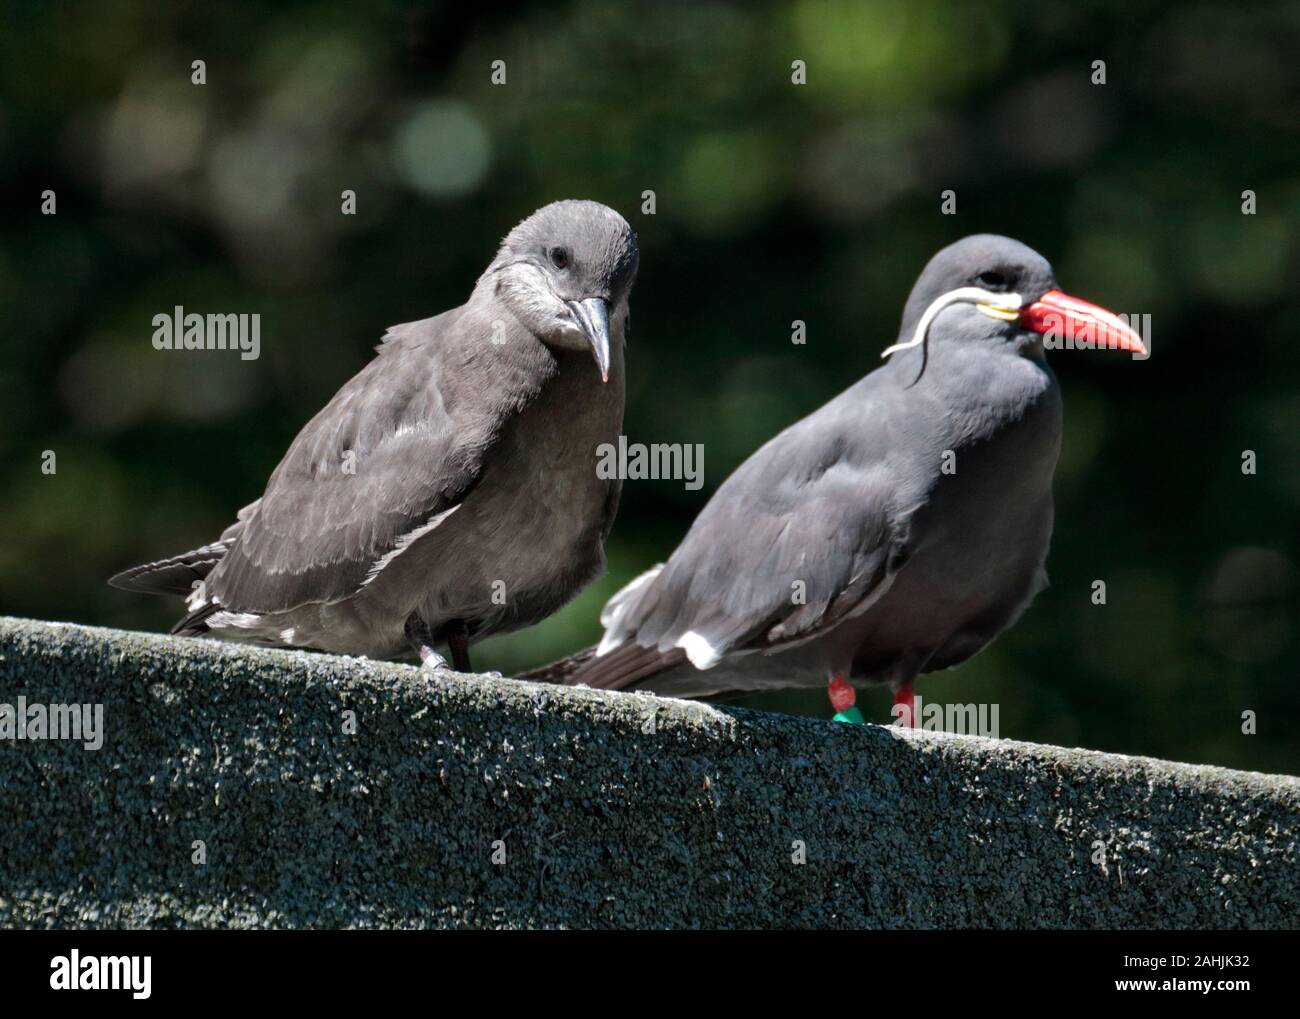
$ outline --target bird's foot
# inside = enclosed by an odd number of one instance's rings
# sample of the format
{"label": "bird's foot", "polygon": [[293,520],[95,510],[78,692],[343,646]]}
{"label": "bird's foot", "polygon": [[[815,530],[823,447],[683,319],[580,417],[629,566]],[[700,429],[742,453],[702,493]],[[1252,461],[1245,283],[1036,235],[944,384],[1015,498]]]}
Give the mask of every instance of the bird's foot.
{"label": "bird's foot", "polygon": [[[447,661],[445,657],[433,649],[423,645],[418,650],[421,661],[421,668],[435,674],[455,675],[464,674],[469,670],[457,669]],[[505,678],[501,672],[493,670],[474,674],[484,678],[495,679]]]}
{"label": "bird's foot", "polygon": [[421,663],[421,669],[436,674],[450,674],[455,672],[443,656],[433,649],[428,647],[419,647],[418,652]]}
{"label": "bird's foot", "polygon": [[828,697],[836,713],[832,720],[856,724],[864,724],[864,720],[859,709],[855,707],[856,693],[853,687],[841,675],[833,675],[828,684]]}
{"label": "bird's foot", "polygon": [[912,681],[909,680],[896,685],[894,693],[894,705],[892,713],[897,724],[909,728],[917,728],[916,709],[916,699]]}
{"label": "bird's foot", "polygon": [[408,618],[405,627],[405,635],[411,647],[419,657],[422,669],[434,674],[449,674],[458,671],[448,664],[447,659],[435,649],[435,642],[432,630],[421,618],[414,614]]}

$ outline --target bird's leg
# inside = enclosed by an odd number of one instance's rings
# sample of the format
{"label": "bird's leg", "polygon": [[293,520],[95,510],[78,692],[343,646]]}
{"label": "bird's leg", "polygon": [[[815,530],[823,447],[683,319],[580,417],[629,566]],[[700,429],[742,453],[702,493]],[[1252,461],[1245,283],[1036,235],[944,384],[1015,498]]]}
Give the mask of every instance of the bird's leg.
{"label": "bird's leg", "polygon": [[897,681],[894,685],[894,714],[898,724],[906,727],[917,728],[916,707],[916,701],[912,679]]}
{"label": "bird's leg", "polygon": [[435,671],[449,671],[445,658],[435,650],[432,630],[425,621],[416,614],[412,614],[406,621],[404,629],[406,638],[419,657],[422,667]]}
{"label": "bird's leg", "polygon": [[467,627],[463,621],[457,620],[450,623],[445,632],[455,670],[459,672],[468,673],[473,671],[469,655],[469,637]]}
{"label": "bird's leg", "polygon": [[[469,655],[469,639],[468,628],[464,622],[459,620],[452,623],[445,631],[455,670],[459,672],[469,673],[474,672]],[[487,678],[498,679],[503,678],[502,673],[498,671],[487,671],[478,674]]]}
{"label": "bird's leg", "polygon": [[859,710],[855,707],[856,693],[852,686],[842,674],[833,674],[828,684],[828,696],[836,713],[832,720],[857,724],[864,724],[864,720]]}

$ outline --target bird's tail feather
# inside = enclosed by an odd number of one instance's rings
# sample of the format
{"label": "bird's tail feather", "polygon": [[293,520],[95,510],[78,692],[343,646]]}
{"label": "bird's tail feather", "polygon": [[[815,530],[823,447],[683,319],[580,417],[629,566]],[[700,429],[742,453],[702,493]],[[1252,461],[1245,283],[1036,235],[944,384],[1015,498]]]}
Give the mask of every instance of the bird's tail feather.
{"label": "bird's tail feather", "polygon": [[521,674],[518,678],[571,685],[582,685],[599,689],[620,690],[635,687],[640,681],[681,664],[687,657],[679,647],[660,652],[656,647],[643,647],[633,642],[628,642],[597,658],[594,648],[588,648],[569,657]]}
{"label": "bird's tail feather", "polygon": [[110,578],[108,583],[117,588],[134,592],[187,595],[191,593],[194,583],[205,578],[227,553],[230,545],[223,540],[178,555],[133,567],[123,571]]}
{"label": "bird's tail feather", "polygon": [[595,647],[591,646],[570,656],[518,674],[515,678],[551,683],[563,684],[568,683],[575,674],[594,657]]}
{"label": "bird's tail feather", "polygon": [[169,632],[174,635],[185,636],[201,636],[210,632],[206,620],[221,609],[221,605],[211,601],[203,604],[188,613],[175,624]]}

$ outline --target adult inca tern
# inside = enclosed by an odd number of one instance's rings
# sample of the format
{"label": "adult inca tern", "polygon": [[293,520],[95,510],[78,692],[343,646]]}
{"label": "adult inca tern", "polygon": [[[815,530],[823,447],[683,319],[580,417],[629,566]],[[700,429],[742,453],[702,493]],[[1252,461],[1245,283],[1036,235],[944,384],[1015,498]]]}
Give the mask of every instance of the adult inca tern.
{"label": "adult inca tern", "polygon": [[630,583],[609,601],[600,617],[606,633],[597,648],[531,673],[537,678],[615,689],[635,688],[695,698],[827,682],[838,712],[853,705],[854,685],[890,684],[905,720],[913,720],[912,684],[917,675],[963,663],[1015,621],[1047,582],[1044,566],[1053,524],[1052,481],[1062,429],[1061,393],[1044,357],[1045,336],[1144,354],[1141,338],[1115,315],[1059,292],[1050,263],[1025,245],[1001,236],[969,236],[939,252],[925,267],[906,304],[899,341],[885,352],[888,362],[826,405],[764,445],[722,484],[671,557]]}
{"label": "adult inca tern", "polygon": [[603,545],[615,516],[622,482],[597,476],[597,446],[618,441],[624,410],[624,344],[629,295],[638,266],[638,246],[629,224],[613,210],[591,201],[564,201],[545,206],[511,230],[464,305],[431,318],[390,328],[375,356],[298,434],[261,495],[212,545],[120,573],[109,582],[127,590],[190,594],[189,611],[172,632],[381,657],[413,650],[432,668],[446,664],[435,648],[447,643],[456,669],[469,671],[469,642],[530,625],[552,614],[604,569]]}

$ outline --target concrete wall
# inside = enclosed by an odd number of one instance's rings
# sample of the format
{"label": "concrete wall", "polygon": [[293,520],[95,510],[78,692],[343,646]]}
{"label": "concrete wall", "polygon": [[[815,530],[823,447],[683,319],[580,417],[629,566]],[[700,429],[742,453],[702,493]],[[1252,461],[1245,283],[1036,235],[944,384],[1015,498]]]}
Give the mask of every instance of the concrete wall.
{"label": "concrete wall", "polygon": [[[1067,927],[1292,927],[1300,925],[1300,780],[1059,748],[832,723],[659,699],[470,677],[433,678],[412,667],[12,619],[0,621],[0,701],[102,703],[106,738],[98,751],[70,742],[0,741],[0,926],[216,926]],[[796,841],[806,846],[806,863],[791,862]],[[206,863],[193,863],[196,840],[205,844]],[[1095,840],[1104,844],[1104,864],[1093,863]]]}

